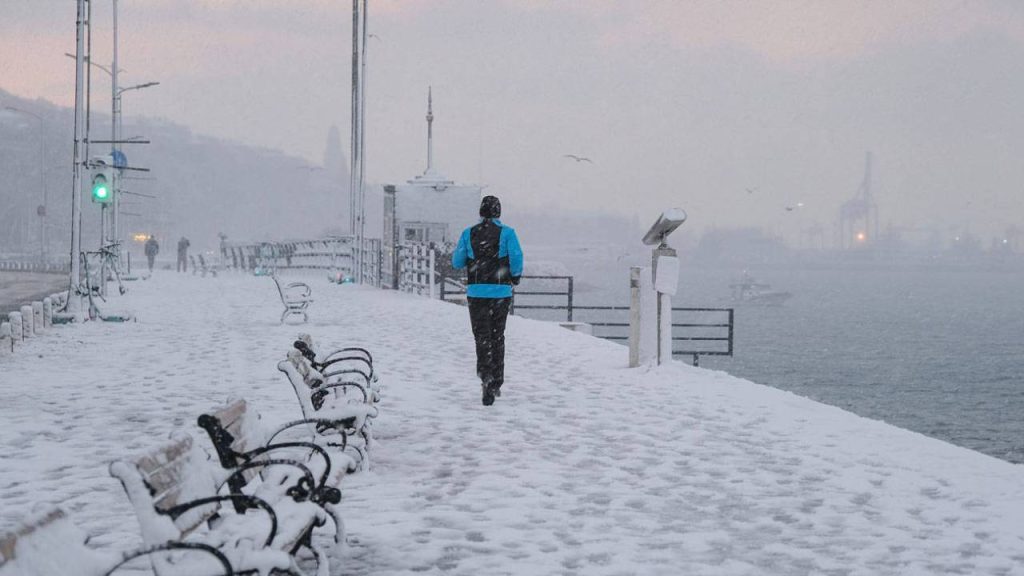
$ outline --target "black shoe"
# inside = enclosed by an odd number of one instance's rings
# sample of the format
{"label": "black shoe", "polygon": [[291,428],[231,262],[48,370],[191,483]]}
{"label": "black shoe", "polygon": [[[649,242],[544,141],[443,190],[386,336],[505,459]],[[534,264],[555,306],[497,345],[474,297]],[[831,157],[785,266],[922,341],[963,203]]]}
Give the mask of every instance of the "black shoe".
{"label": "black shoe", "polygon": [[495,394],[493,390],[488,386],[484,386],[483,391],[482,402],[484,406],[490,406],[494,404],[495,398]]}

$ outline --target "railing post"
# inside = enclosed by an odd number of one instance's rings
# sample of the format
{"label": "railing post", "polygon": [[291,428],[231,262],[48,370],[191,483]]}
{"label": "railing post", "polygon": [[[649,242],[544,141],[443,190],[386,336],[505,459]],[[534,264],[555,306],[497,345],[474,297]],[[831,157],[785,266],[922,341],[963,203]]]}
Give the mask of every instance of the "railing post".
{"label": "railing post", "polygon": [[568,279],[567,308],[568,318],[568,322],[573,322],[573,313],[574,291],[574,279],[571,275]]}
{"label": "railing post", "polygon": [[728,312],[729,323],[728,330],[728,354],[730,357],[733,356],[733,349],[734,327],[734,309],[730,308]]}
{"label": "railing post", "polygon": [[435,249],[429,249],[428,278],[429,289],[428,293],[431,300],[435,299],[435,285],[434,281],[435,267]]}

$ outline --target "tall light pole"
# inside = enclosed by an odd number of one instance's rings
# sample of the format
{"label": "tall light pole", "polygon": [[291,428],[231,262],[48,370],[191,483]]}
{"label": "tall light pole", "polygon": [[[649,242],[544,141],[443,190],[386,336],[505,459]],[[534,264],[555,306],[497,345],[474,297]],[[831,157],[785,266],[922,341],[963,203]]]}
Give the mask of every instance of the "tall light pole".
{"label": "tall light pole", "polygon": [[76,74],[73,164],[71,243],[69,289],[66,311],[75,315],[81,313],[81,303],[77,293],[80,274],[79,254],[81,246],[81,171],[83,167],[83,142],[85,117],[83,104],[85,95],[84,85],[85,59],[85,42],[86,10],[85,0],[77,0],[76,35]]}
{"label": "tall light pole", "polygon": [[[118,131],[118,120],[117,116],[119,107],[118,76],[118,8],[117,0],[112,0],[112,16],[113,38],[111,74],[111,144],[110,155],[116,166],[117,162],[115,156],[117,151]],[[114,178],[111,183],[113,196],[113,207],[111,221],[111,242],[116,244],[119,240],[118,233],[118,210],[119,200],[118,187],[120,176],[118,171],[114,170],[112,174]],[[115,245],[116,253],[120,261],[120,245]],[[106,210],[108,206],[104,204],[102,210]],[[119,262],[116,267],[120,269]]]}
{"label": "tall light pole", "polygon": [[359,166],[359,94],[360,70],[359,66],[360,54],[359,36],[360,20],[360,0],[353,0],[352,39],[352,56],[351,115],[351,142],[350,199],[350,230],[353,237],[352,262],[353,273],[358,283],[358,260],[361,250],[358,241],[358,186],[359,178],[358,174]]}
{"label": "tall light pole", "polygon": [[362,282],[363,256],[362,252],[365,227],[364,169],[365,164],[364,147],[365,124],[364,120],[365,100],[365,83],[367,36],[367,0],[353,0],[352,43],[352,84],[351,139],[350,204],[350,228],[354,239],[353,256],[353,273],[357,282]]}
{"label": "tall light pole", "polygon": [[[113,92],[112,121],[111,156],[114,157],[119,142],[122,118],[122,96],[124,92],[143,89],[159,85],[159,82],[147,82],[142,84],[117,89]],[[116,243],[120,241],[121,235],[119,222],[120,210],[120,170],[115,170],[115,178],[112,220],[112,241]],[[116,85],[117,80],[116,63],[116,57],[112,84]],[[120,260],[121,249],[119,245],[116,249]]]}
{"label": "tall light pole", "polygon": [[40,220],[40,258],[42,263],[45,263],[47,252],[46,229],[47,191],[45,173],[45,167],[46,149],[44,129],[44,121],[42,117],[29,111],[7,105],[5,109],[33,117],[38,121],[39,125],[40,157],[39,162],[40,182],[40,186],[42,198],[42,204],[37,207],[37,215]]}

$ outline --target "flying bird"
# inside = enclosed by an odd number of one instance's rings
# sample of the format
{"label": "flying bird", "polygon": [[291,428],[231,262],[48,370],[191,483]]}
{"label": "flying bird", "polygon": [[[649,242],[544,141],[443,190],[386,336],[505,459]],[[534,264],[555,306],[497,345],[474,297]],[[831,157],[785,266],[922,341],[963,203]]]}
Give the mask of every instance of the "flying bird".
{"label": "flying bird", "polygon": [[804,206],[804,203],[800,202],[799,202],[794,206],[786,206],[785,209],[788,212],[794,211],[795,209],[800,208]]}
{"label": "flying bird", "polygon": [[749,188],[745,188],[746,192],[749,194],[753,194],[755,191],[755,189],[751,188],[747,187]]}
{"label": "flying bird", "polygon": [[577,163],[582,162],[594,163],[588,158],[575,155],[571,154],[566,154],[562,157],[574,159]]}

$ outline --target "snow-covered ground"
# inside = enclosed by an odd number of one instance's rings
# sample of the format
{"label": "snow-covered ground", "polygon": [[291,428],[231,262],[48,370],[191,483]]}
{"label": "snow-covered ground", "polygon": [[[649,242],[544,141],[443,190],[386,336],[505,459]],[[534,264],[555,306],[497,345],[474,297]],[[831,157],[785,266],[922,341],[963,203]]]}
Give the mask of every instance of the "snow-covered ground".
{"label": "snow-covered ground", "polygon": [[351,547],[339,574],[884,574],[1024,574],[1024,468],[721,373],[676,364],[656,369],[626,369],[626,348],[537,322],[514,318],[509,322],[507,376],[503,397],[491,408],[481,407],[466,310],[417,297],[311,280],[316,300],[308,326],[280,326],[277,293],[270,279],[235,276],[204,279],[159,271],[152,280],[133,283],[125,301],[139,316],[137,324],[89,324],[57,328],[27,344],[0,369],[0,532],[41,502],[63,504],[101,547],[130,548],[138,543],[137,525],[119,484],[107,475],[108,461],[155,445],[175,428],[197,433],[196,416],[233,396],[246,396],[272,423],[299,416],[290,386],[274,367],[298,332],[308,331],[325,344],[363,344],[372,350],[385,387],[372,470],[349,477],[343,497]]}

